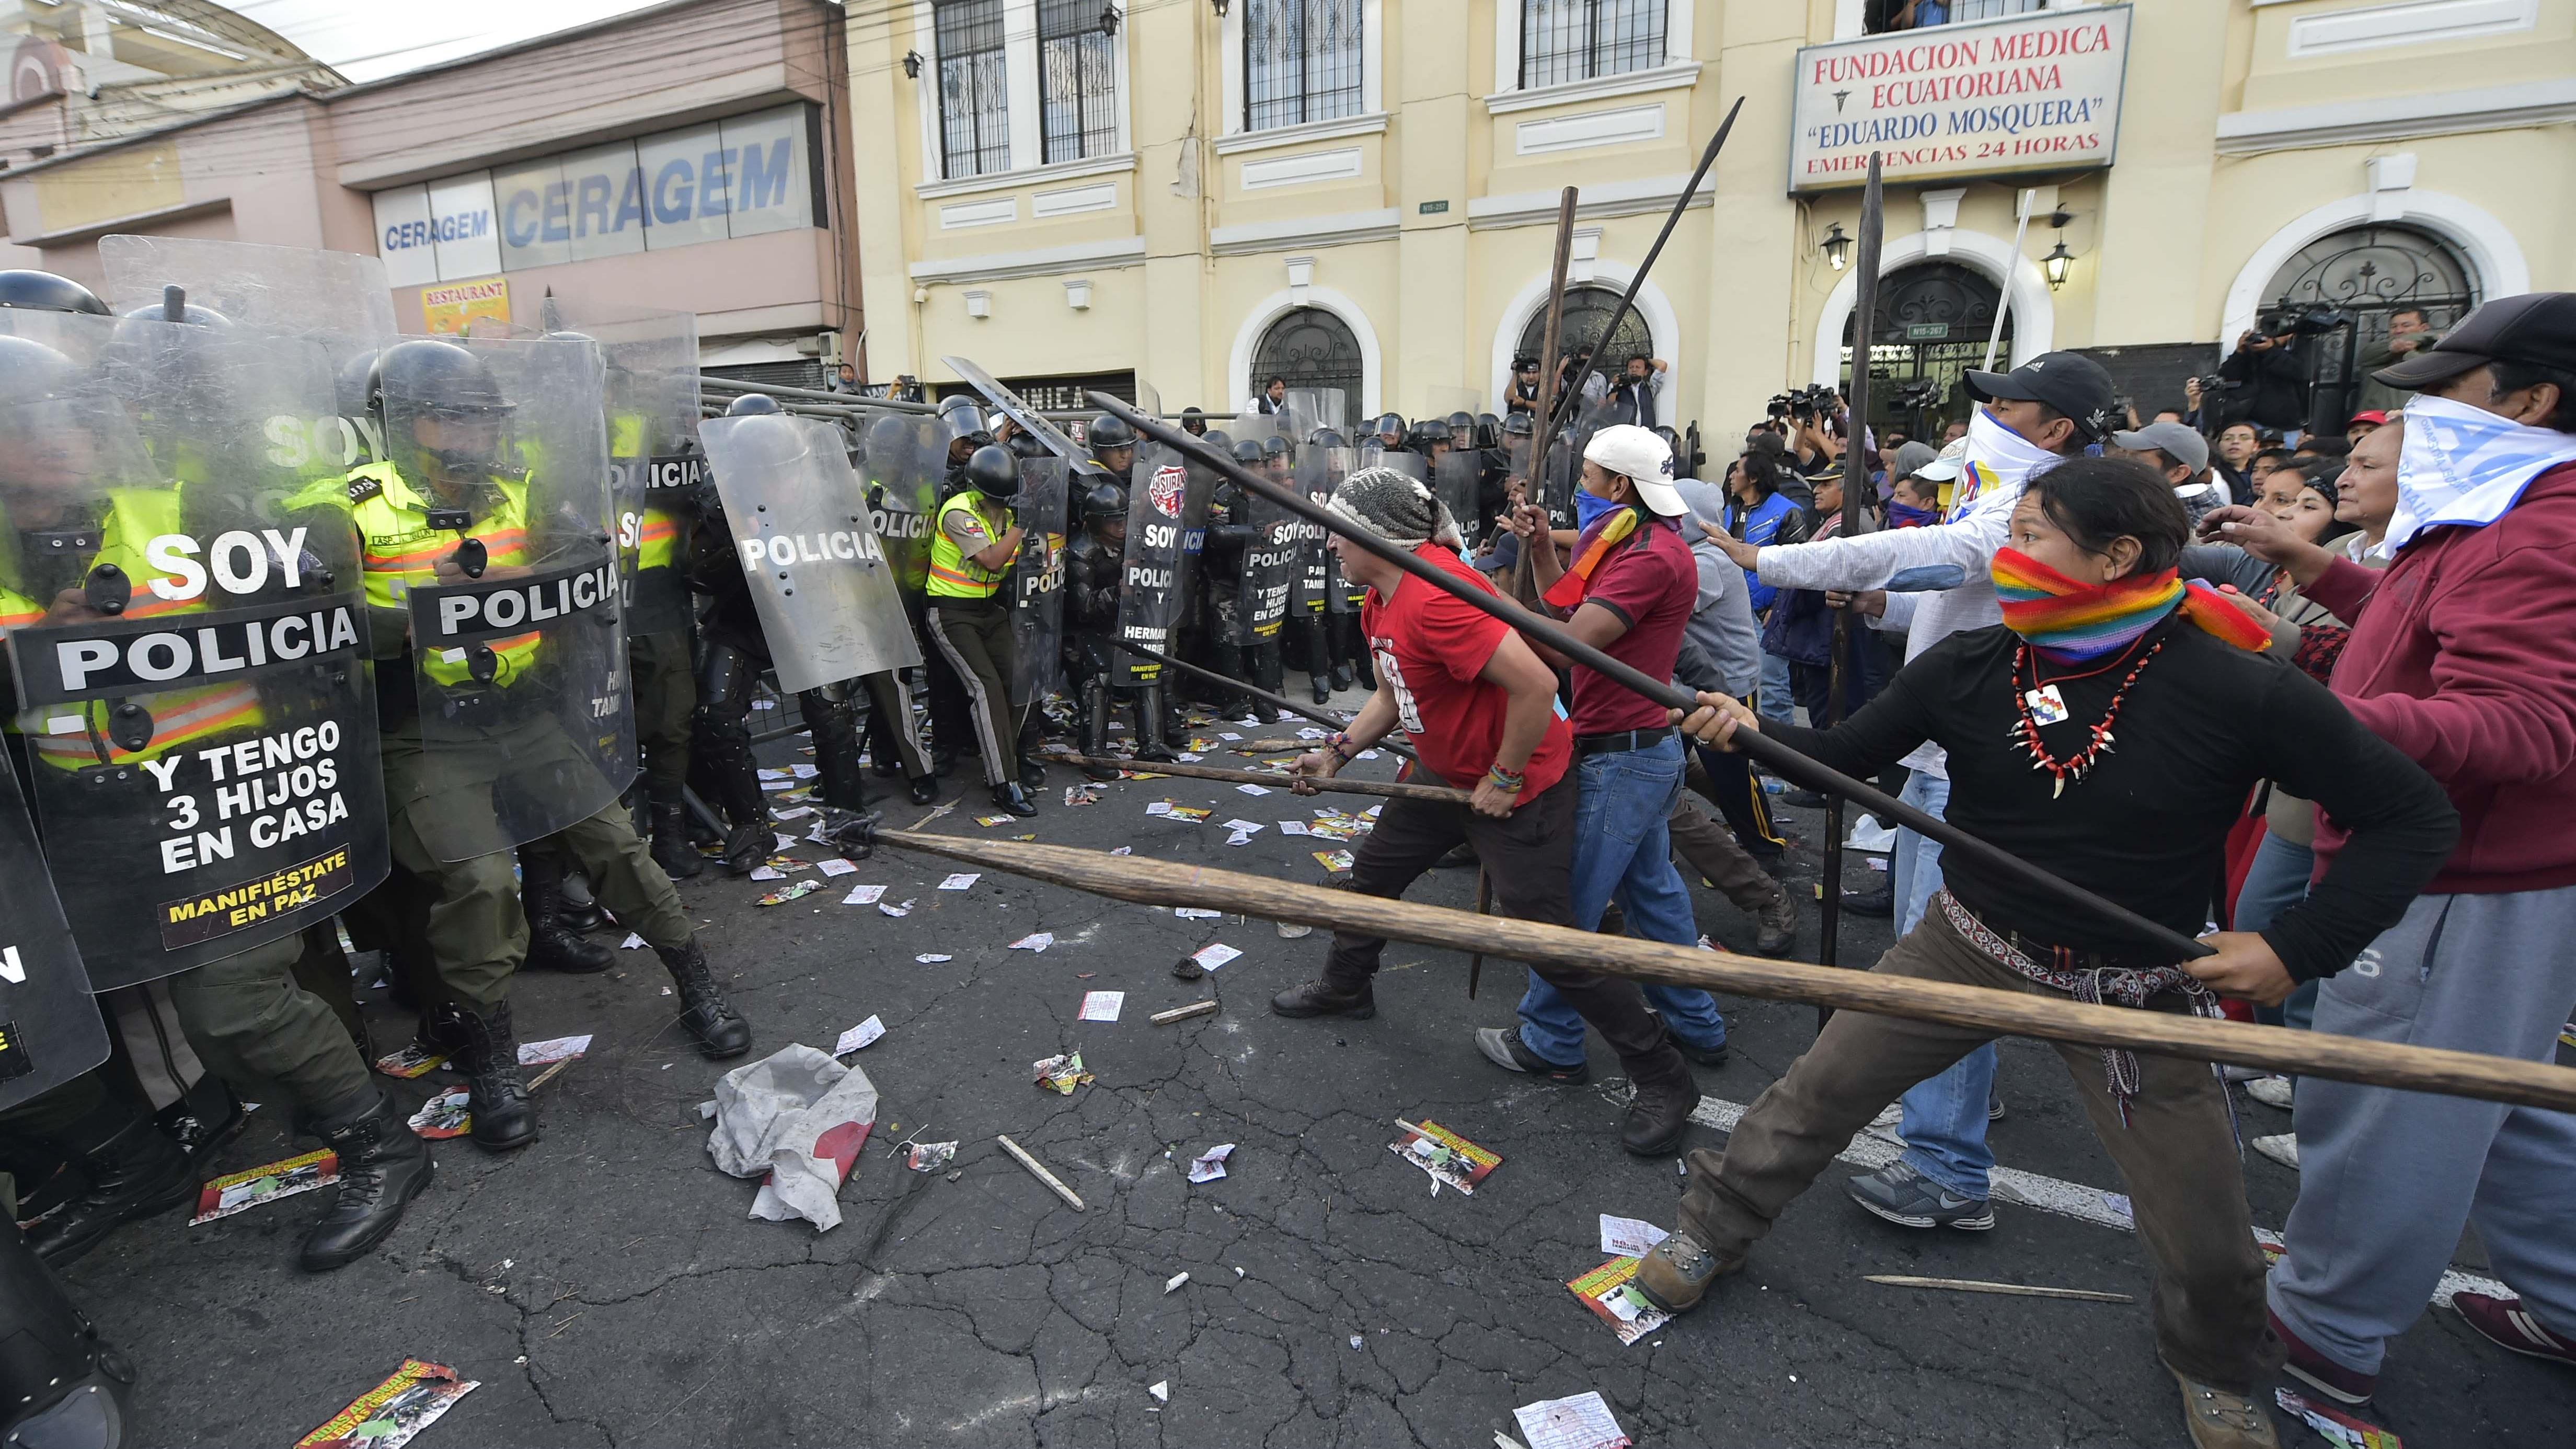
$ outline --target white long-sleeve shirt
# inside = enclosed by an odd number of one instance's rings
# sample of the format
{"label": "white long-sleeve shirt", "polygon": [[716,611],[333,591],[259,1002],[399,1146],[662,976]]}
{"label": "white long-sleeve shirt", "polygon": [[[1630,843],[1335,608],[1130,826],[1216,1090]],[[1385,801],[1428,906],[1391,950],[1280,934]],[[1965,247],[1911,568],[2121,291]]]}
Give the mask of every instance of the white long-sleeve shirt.
{"label": "white long-sleeve shirt", "polygon": [[[1908,662],[1953,633],[2000,623],[2000,607],[1991,579],[1991,560],[2007,541],[2010,516],[2023,490],[2017,483],[1987,491],[1955,522],[1916,528],[1894,529],[1792,545],[1765,546],[1758,552],[1757,571],[1763,583],[1782,588],[1855,591],[1882,588],[1900,572],[1920,568],[1957,567],[1965,575],[1959,586],[1935,592],[1891,594],[1891,616],[1899,600],[1910,601],[1910,615],[1903,624]],[[1907,756],[1902,763],[1946,778],[1946,755],[1928,742]]]}

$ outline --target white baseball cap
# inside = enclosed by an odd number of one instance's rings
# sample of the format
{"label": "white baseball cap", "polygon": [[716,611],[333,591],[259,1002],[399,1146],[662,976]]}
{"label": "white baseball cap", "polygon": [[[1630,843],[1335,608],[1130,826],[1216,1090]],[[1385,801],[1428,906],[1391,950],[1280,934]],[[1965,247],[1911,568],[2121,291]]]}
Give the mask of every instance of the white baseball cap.
{"label": "white baseball cap", "polygon": [[1968,449],[1968,440],[1963,437],[1944,446],[1934,461],[1918,467],[1911,476],[1934,482],[1948,482],[1957,479],[1963,470]]}
{"label": "white baseball cap", "polygon": [[1584,451],[1584,458],[1611,473],[1629,477],[1647,509],[1660,517],[1680,517],[1690,511],[1673,483],[1674,461],[1670,446],[1652,430],[1640,426],[1621,424],[1603,427],[1593,434]]}

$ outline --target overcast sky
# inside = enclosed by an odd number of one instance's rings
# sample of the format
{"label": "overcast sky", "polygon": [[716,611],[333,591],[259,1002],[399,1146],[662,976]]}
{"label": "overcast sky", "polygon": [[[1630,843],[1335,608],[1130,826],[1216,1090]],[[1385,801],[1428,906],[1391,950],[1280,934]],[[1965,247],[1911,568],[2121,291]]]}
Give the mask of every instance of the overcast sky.
{"label": "overcast sky", "polygon": [[436,5],[387,4],[379,0],[233,0],[230,9],[279,33],[355,81],[364,81],[486,50],[646,6],[657,0],[446,0]]}

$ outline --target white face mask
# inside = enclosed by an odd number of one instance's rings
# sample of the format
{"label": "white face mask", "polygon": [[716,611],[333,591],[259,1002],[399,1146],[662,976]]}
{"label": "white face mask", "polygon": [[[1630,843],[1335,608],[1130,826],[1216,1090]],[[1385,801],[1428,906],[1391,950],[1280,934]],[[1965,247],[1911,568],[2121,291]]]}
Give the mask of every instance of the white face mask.
{"label": "white face mask", "polygon": [[2437,525],[2484,526],[2511,508],[2534,477],[2576,458],[2576,434],[2524,425],[2464,403],[2418,393],[2405,405],[2405,427],[2397,478],[2398,501],[2378,553],[2390,557],[2422,529]]}
{"label": "white face mask", "polygon": [[2017,489],[2035,474],[2061,461],[2060,457],[2021,437],[1980,406],[1970,420],[1966,460],[1954,491],[1950,518],[1954,521],[1969,512],[1977,501],[2004,489]]}

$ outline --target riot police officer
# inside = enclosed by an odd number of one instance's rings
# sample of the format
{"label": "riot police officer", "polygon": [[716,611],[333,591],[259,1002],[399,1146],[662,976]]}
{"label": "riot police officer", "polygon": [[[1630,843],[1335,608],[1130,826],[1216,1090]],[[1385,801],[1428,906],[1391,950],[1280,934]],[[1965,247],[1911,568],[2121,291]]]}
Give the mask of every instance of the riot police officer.
{"label": "riot police officer", "polygon": [[[120,322],[87,304],[8,323],[0,347],[0,612],[25,694],[0,701],[19,723],[9,739],[45,819],[44,863],[95,990],[164,979],[189,1042],[221,1076],[281,1089],[295,1125],[328,1141],[344,1162],[339,1194],[301,1244],[307,1269],[335,1269],[373,1249],[431,1177],[429,1152],[377,1086],[343,1016],[297,979],[306,933],[385,874],[384,818],[373,779],[374,714],[360,659],[353,600],[318,593],[357,571],[353,548],[325,539],[271,550],[212,579],[193,561],[252,537],[240,524],[275,517],[304,480],[264,446],[262,427],[277,416],[327,417],[332,404],[329,370],[307,347],[245,336],[174,294],[168,302]],[[191,1159],[118,1084],[94,1070],[0,1116],[0,1130],[81,1166],[89,1187],[38,1225],[32,1246],[54,1262],[79,1256],[121,1222],[179,1205],[197,1191]],[[283,598],[324,606],[296,623],[311,663],[228,684],[190,664],[180,674],[74,683],[58,664],[98,630],[113,638],[122,619],[183,622],[200,641],[240,640]],[[301,735],[349,787],[287,811],[273,807],[268,776],[226,782],[214,769]],[[253,891],[267,910],[199,912],[194,903]],[[0,295],[71,294],[24,279],[0,279]],[[282,872],[312,889],[269,892]],[[43,1024],[11,1022],[12,1045]],[[0,808],[19,809],[14,780]],[[12,910],[11,938],[30,924]]]}
{"label": "riot police officer", "polygon": [[[634,770],[624,694],[595,695],[594,678],[625,658],[615,588],[569,592],[578,605],[544,626],[510,634],[490,600],[510,597],[520,579],[613,576],[596,361],[568,342],[464,344],[409,339],[378,354],[368,394],[389,455],[297,500],[340,510],[362,545],[364,584],[389,697],[383,759],[397,863],[426,890],[426,943],[438,980],[416,984],[434,1003],[423,1036],[452,1053],[468,1081],[474,1142],[496,1152],[534,1142],[539,1128],[520,1071],[507,984],[528,951],[509,848],[547,839],[579,865],[602,905],[649,944],[667,967],[682,1007],[680,1021],[703,1055],[720,1060],[749,1050],[751,1027],[726,1001],[673,889],[618,798]],[[512,397],[492,360],[506,357],[531,397]],[[523,407],[540,415],[519,425],[516,450],[507,435]],[[554,474],[513,462],[529,448]],[[477,617],[494,626],[470,636],[455,625]],[[441,599],[475,600],[470,610],[438,610]],[[626,753],[600,753],[603,733]],[[514,604],[511,622],[533,622]]]}
{"label": "riot police officer", "polygon": [[[1064,673],[1075,682],[1083,724],[1083,753],[1105,758],[1112,705],[1121,698],[1131,704],[1134,756],[1141,761],[1171,761],[1178,757],[1163,737],[1162,684],[1130,684],[1115,655],[1127,541],[1129,498],[1124,488],[1104,478],[1094,483],[1081,497],[1081,527],[1066,549]],[[1086,768],[1093,779],[1114,779],[1117,772]]]}
{"label": "riot police officer", "polygon": [[[889,413],[878,418],[867,429],[861,456],[872,526],[893,564],[902,604],[914,635],[926,681],[953,680],[953,675],[924,632],[928,559],[927,532],[935,522],[937,488],[924,467],[919,420]],[[913,697],[902,670],[869,674],[863,682],[872,700],[862,735],[875,774],[881,777],[905,776],[911,802],[926,805],[936,801],[938,764],[924,745],[913,717]]]}
{"label": "riot police officer", "polygon": [[1015,815],[1034,815],[1037,808],[1029,793],[1045,784],[1044,765],[1034,758],[1035,729],[1027,721],[1029,701],[1013,695],[1016,645],[1008,604],[998,596],[1024,537],[1009,504],[1020,488],[1020,464],[1005,448],[987,444],[970,455],[961,472],[962,488],[942,502],[931,540],[927,620],[931,638],[965,686],[993,803]]}

